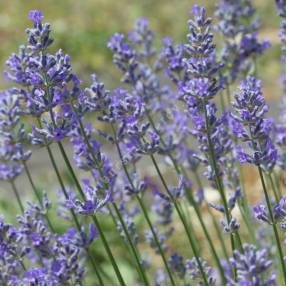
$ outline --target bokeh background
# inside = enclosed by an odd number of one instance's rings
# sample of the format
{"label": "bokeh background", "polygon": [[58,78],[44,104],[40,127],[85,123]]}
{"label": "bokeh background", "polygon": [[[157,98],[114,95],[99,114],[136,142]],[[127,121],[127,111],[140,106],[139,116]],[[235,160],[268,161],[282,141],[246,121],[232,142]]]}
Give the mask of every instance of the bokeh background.
{"label": "bokeh background", "polygon": [[[27,16],[30,9],[39,9],[45,14],[45,22],[51,22],[55,43],[51,49],[55,50],[62,48],[67,53],[71,55],[74,70],[88,85],[90,73],[96,72],[109,87],[116,87],[120,82],[120,75],[112,63],[112,54],[106,47],[108,39],[116,32],[126,33],[132,28],[137,18],[143,17],[149,19],[150,25],[156,36],[155,42],[158,47],[162,38],[168,36],[173,38],[177,41],[185,41],[187,30],[187,21],[193,4],[197,3],[207,7],[208,15],[212,15],[215,8],[216,0],[83,0],[0,0],[0,90],[9,86],[2,76],[6,60],[12,52],[17,52],[18,46],[26,40],[25,28],[31,25]],[[271,107],[271,112],[275,117],[277,113],[282,92],[279,83],[279,79],[282,69],[280,60],[281,52],[281,44],[278,36],[280,20],[276,13],[274,0],[255,0],[254,3],[261,20],[261,29],[259,37],[271,40],[272,47],[258,60],[258,75],[263,81],[264,94]],[[47,171],[51,167],[43,151],[35,149],[30,165],[36,176],[37,185],[44,189],[51,188],[56,184],[54,176]],[[8,220],[13,220],[15,213],[12,204],[9,186],[4,183],[0,182],[0,213],[4,213]],[[245,169],[245,175],[250,193],[254,193],[260,185],[251,169]],[[28,181],[24,178],[20,178],[17,182],[23,196],[28,195]],[[59,160],[63,174],[65,171],[64,164]],[[218,35],[215,40],[220,47],[220,39]],[[110,239],[116,241],[117,238],[110,235]],[[125,263],[123,258],[121,265],[123,268]],[[129,275],[132,282],[132,270]],[[108,232],[109,225],[107,221],[106,227]],[[126,272],[130,268],[126,264]],[[121,250],[118,248],[119,255]]]}

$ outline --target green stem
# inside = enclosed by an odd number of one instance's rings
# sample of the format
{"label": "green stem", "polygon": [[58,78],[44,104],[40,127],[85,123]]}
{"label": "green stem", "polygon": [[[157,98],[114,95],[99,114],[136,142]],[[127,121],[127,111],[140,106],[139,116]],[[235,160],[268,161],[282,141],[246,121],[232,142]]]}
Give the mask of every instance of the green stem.
{"label": "green stem", "polygon": [[96,226],[98,230],[105,249],[112,264],[118,280],[120,284],[121,285],[126,286],[116,262],[105,237],[104,232],[103,232],[100,224],[95,215],[94,216],[93,214],[92,219]]}
{"label": "green stem", "polygon": [[[215,159],[215,155],[211,139],[209,125],[209,119],[208,117],[206,104],[204,101],[204,110],[206,125],[207,141],[208,139],[209,154],[212,168],[215,174],[215,178],[216,184],[220,194],[224,208],[226,216],[227,222],[229,224],[231,220],[231,215],[228,208],[228,204],[226,198],[218,169],[217,164]],[[233,235],[230,235],[232,251],[236,250],[235,249],[235,244]]]}
{"label": "green stem", "polygon": [[[102,241],[105,249],[111,262],[115,272],[118,280],[120,283],[120,285],[125,285],[125,283],[123,279],[119,269],[111,251],[105,237],[104,232],[103,232],[99,223],[95,215],[92,216],[94,222],[95,222],[99,232]],[[65,151],[61,142],[58,142],[58,146],[63,157],[66,165],[72,177],[81,196],[84,200],[85,196],[84,193],[79,182],[71,165],[67,155]],[[51,111],[51,117],[53,118],[52,113]],[[53,119],[54,124],[55,124],[54,120]]]}
{"label": "green stem", "polygon": [[[26,162],[24,160],[23,162],[24,168],[26,173],[31,186],[34,193],[41,207],[42,206],[43,208],[43,204],[40,196],[35,185],[33,180],[29,169]],[[45,216],[45,220],[46,219],[50,229],[54,234],[55,232],[55,230],[51,222],[47,213],[43,216]]]}
{"label": "green stem", "polygon": [[276,171],[273,172],[274,178],[274,179],[276,187],[278,193],[280,198],[282,198],[282,195],[279,181],[279,177],[278,176],[275,172]]}
{"label": "green stem", "polygon": [[[65,199],[68,199],[69,197],[63,181],[61,177],[60,173],[49,145],[46,145],[46,147],[51,163],[56,174],[56,176],[61,187],[61,191],[62,191],[65,197]],[[99,282],[101,286],[105,286],[104,285],[103,281],[98,271],[94,262],[93,262],[89,253],[88,247],[86,247],[86,253],[87,251],[89,258],[90,256],[90,261],[95,272],[97,276]],[[74,221],[78,231],[81,233],[81,227],[77,217],[73,210],[70,210],[73,220]],[[39,118],[38,119],[38,123],[40,127],[41,129],[42,127],[41,122]]]}
{"label": "green stem", "polygon": [[195,257],[197,263],[203,278],[205,285],[209,285],[208,284],[207,278],[198,254],[195,246],[196,244],[190,232],[189,231],[187,224],[182,213],[181,212],[177,202],[174,198],[167,185],[166,181],[165,181],[163,176],[153,155],[151,153],[150,157],[158,175],[165,189],[173,203],[177,212],[186,232],[188,239],[189,242]]}
{"label": "green stem", "polygon": [[[46,148],[51,162],[54,170],[56,174],[58,180],[61,187],[61,191],[62,191],[66,199],[70,198],[69,197],[63,181],[62,179],[53,155],[49,145],[46,145]],[[101,286],[104,286],[104,284],[100,274],[97,269],[96,265],[93,260],[92,262],[91,255],[90,256],[89,251],[88,247],[85,247],[88,254],[88,256],[90,259],[91,264],[97,276],[99,282]],[[77,228],[79,232],[80,234],[81,232],[81,227],[77,217],[74,211],[71,209],[70,211],[73,219]]]}
{"label": "green stem", "polygon": [[[166,269],[172,285],[174,286],[176,285],[168,264],[167,260],[164,253],[162,249],[158,238],[148,214],[144,204],[138,195],[136,193],[136,198],[138,202],[146,220],[156,244],[157,247],[161,256]],[[111,125],[112,130],[115,138],[115,143],[121,162],[124,171],[129,183],[133,190],[135,190],[135,188],[132,180],[130,176],[125,163],[124,162],[122,153],[118,142],[116,138],[116,131],[112,123]]]}
{"label": "green stem", "polygon": [[118,216],[120,222],[124,232],[129,244],[136,261],[137,265],[138,265],[139,273],[145,284],[146,285],[150,285],[149,283],[140,259],[139,256],[139,255],[131,238],[129,232],[123,219],[120,212],[115,203],[112,203],[113,206],[117,216]]}
{"label": "green stem", "polygon": [[22,213],[24,213],[24,209],[19,193],[17,188],[16,187],[14,180],[11,180],[10,183],[13,190],[15,196],[17,200],[19,207],[20,208]]}
{"label": "green stem", "polygon": [[[188,189],[186,185],[184,183],[183,187],[186,194],[191,204],[194,208],[196,214],[202,227],[204,233],[206,237],[211,250],[213,256],[219,269],[220,274],[222,281],[226,281],[225,280],[224,270],[220,262],[220,260],[217,253],[212,241],[211,237],[207,229],[203,219],[198,205],[193,196],[192,192]],[[152,118],[148,111],[147,112],[147,117],[151,125],[155,132],[159,135],[160,139],[160,141],[165,148],[166,144],[159,131],[158,131]],[[181,172],[177,162],[173,157],[171,153],[168,153],[168,156],[172,162],[178,176],[180,176]],[[184,177],[188,179],[187,173],[183,166],[181,166],[181,168],[183,172]],[[222,240],[222,244],[225,247],[223,239]]]}
{"label": "green stem", "polygon": [[[228,256],[226,246],[224,242],[224,240],[222,236],[221,230],[211,211],[209,206],[207,202],[207,207],[206,205],[207,211],[208,213],[211,218],[216,231],[218,237],[220,241],[224,255],[226,259],[226,261],[228,260]],[[195,179],[199,188],[203,190],[203,186],[201,180],[197,171],[192,172],[194,173]],[[221,275],[222,273],[223,277],[224,271],[222,267],[221,267],[220,271],[222,271]],[[214,252],[216,256],[216,252],[214,250]],[[219,262],[219,258],[217,256],[217,258]],[[221,266],[220,262],[218,265]],[[212,243],[210,244],[214,247]]]}
{"label": "green stem", "polygon": [[271,174],[267,174],[267,176],[269,179],[271,186],[275,199],[276,203],[280,202],[279,201],[279,195],[275,185]]}
{"label": "green stem", "polygon": [[164,265],[166,269],[172,285],[175,286],[176,286],[173,276],[168,264],[166,257],[162,248],[159,240],[155,230],[149,217],[148,213],[144,204],[140,197],[136,194],[136,198],[139,204],[144,216],[151,231],[152,235],[154,239],[159,252],[162,258]]}
{"label": "green stem", "polygon": [[273,230],[275,236],[276,244],[278,251],[280,259],[281,265],[283,271],[284,285],[286,285],[286,269],[283,252],[282,249],[280,242],[277,226],[275,221],[269,196],[267,190],[266,185],[264,179],[262,170],[260,166],[258,166],[259,175],[261,180],[262,185],[265,198],[268,210],[270,217]]}

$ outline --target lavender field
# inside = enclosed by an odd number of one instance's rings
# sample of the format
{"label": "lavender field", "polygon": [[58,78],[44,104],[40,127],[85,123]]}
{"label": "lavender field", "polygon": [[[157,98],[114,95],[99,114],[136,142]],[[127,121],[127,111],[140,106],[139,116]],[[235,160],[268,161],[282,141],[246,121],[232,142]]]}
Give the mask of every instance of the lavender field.
{"label": "lavender field", "polygon": [[[77,286],[134,286],[195,286],[203,285],[258,286],[286,285],[286,180],[286,25],[286,1],[219,0],[215,1],[181,1],[176,10],[169,0],[131,2],[125,0],[120,5],[112,1],[88,0],[82,4],[67,0],[57,4],[51,0],[44,4],[36,1],[25,4],[14,1],[0,4],[0,37],[3,43],[0,53],[2,67],[0,102],[0,286]],[[124,2],[126,15],[121,14]]]}

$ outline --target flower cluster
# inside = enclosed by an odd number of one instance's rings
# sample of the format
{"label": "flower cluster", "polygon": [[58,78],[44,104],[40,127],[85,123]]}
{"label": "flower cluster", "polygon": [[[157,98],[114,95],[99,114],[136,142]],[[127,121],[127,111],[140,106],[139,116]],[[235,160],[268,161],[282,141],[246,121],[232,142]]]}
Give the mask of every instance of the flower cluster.
{"label": "flower cluster", "polygon": [[271,171],[275,165],[277,158],[277,151],[271,138],[271,132],[273,124],[271,119],[264,118],[265,113],[268,111],[268,107],[262,94],[261,85],[260,81],[253,77],[249,76],[241,83],[240,92],[235,95],[235,100],[233,106],[233,111],[232,115],[233,119],[232,125],[233,131],[236,137],[246,144],[251,153],[247,153],[241,146],[238,146],[237,153],[238,160],[242,163],[246,163],[255,164],[267,172],[271,172]]}
{"label": "flower cluster", "polygon": [[244,74],[251,69],[253,60],[255,62],[256,57],[262,54],[270,45],[269,41],[264,40],[260,42],[258,39],[258,31],[260,23],[257,17],[255,16],[256,12],[251,0],[221,0],[217,5],[216,16],[219,21],[215,28],[222,34],[225,44],[221,54],[222,59],[225,64],[227,84],[236,80],[239,76]]}

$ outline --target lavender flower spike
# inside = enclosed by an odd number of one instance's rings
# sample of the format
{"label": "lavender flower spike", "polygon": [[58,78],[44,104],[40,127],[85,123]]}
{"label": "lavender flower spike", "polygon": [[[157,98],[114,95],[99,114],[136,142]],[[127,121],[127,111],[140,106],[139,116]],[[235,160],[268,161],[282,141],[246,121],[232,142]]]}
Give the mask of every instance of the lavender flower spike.
{"label": "lavender flower spike", "polygon": [[[235,100],[233,104],[233,110],[232,115],[233,119],[232,126],[233,132],[236,137],[241,140],[245,148],[241,146],[237,146],[237,157],[240,162],[254,164],[258,166],[263,170],[269,172],[274,168],[277,158],[277,151],[270,136],[270,133],[273,127],[272,120],[263,117],[268,112],[268,107],[262,94],[261,86],[261,82],[252,76],[249,76],[241,83],[240,92],[235,95]],[[246,148],[250,148],[250,152],[246,151]]]}

